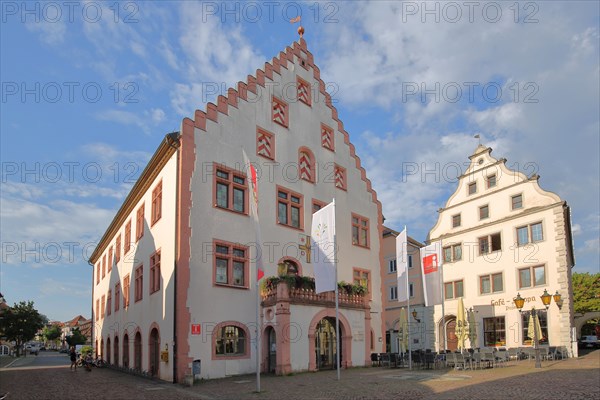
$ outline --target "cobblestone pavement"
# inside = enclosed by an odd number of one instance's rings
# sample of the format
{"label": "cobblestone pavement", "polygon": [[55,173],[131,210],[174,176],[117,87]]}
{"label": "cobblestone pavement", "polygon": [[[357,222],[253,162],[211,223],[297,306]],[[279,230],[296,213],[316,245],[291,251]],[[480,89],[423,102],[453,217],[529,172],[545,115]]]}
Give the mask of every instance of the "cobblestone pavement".
{"label": "cobblestone pavement", "polygon": [[152,381],[107,369],[94,369],[91,373],[83,370],[70,371],[68,365],[36,367],[32,365],[21,367],[0,369],[0,392],[10,391],[8,400],[17,399],[200,399],[208,400],[215,399],[393,399],[399,398],[416,399],[578,399],[593,400],[600,399],[600,349],[576,359],[543,362],[542,369],[536,370],[532,361],[513,362],[502,368],[478,370],[416,370],[380,368],[358,368],[341,371],[341,380],[337,382],[335,370],[315,373],[303,373],[286,377],[262,376],[261,393],[256,393],[254,375],[247,375],[202,382],[190,388],[169,383]]}

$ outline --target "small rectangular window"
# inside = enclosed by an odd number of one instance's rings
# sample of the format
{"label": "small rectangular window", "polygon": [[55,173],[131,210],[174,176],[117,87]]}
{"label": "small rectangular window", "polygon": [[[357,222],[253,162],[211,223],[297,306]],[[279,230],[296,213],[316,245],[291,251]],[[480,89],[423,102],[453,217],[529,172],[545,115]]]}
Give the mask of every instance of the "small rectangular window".
{"label": "small rectangular window", "polygon": [[479,218],[480,220],[485,219],[489,217],[489,206],[487,205],[483,206],[482,205],[479,209]]}
{"label": "small rectangular window", "polygon": [[452,226],[453,228],[462,226],[461,225],[461,215],[459,214],[452,216]]}
{"label": "small rectangular window", "polygon": [[468,194],[471,195],[475,194],[477,191],[477,186],[476,182],[475,182],[468,184]]}
{"label": "small rectangular window", "polygon": [[522,195],[520,194],[511,197],[511,204],[512,210],[521,209],[523,206]]}
{"label": "small rectangular window", "polygon": [[496,175],[494,174],[489,176],[488,176],[486,181],[488,190],[490,188],[491,188],[495,187],[497,182],[496,181]]}

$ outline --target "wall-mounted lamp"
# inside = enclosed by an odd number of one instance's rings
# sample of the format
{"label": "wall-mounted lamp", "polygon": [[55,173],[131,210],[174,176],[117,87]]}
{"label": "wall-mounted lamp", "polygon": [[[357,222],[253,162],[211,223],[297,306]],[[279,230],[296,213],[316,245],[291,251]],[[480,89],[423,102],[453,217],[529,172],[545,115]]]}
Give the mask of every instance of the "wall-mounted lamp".
{"label": "wall-mounted lamp", "polygon": [[419,324],[421,321],[421,320],[417,318],[417,311],[413,309],[412,313],[411,313],[413,317],[413,319],[417,321]]}

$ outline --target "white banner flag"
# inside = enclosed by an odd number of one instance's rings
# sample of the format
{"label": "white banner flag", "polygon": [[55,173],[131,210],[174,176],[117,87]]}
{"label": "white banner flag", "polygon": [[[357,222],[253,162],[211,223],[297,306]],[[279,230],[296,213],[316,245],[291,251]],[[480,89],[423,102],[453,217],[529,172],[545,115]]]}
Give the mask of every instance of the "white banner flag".
{"label": "white banner flag", "polygon": [[311,244],[314,254],[314,269],[316,293],[331,291],[335,290],[337,282],[336,283],[335,242],[335,205],[333,202],[313,214],[311,230]]}
{"label": "white banner flag", "polygon": [[426,306],[441,304],[443,300],[441,291],[442,267],[442,245],[440,240],[425,247],[420,249],[423,285],[425,301]]}
{"label": "white banner flag", "polygon": [[397,277],[397,293],[398,301],[401,302],[407,301],[409,297],[408,288],[408,259],[407,248],[408,242],[407,232],[406,228],[396,237],[396,255]]}
{"label": "white banner flag", "polygon": [[249,192],[250,214],[253,219],[254,223],[256,243],[256,252],[255,257],[256,271],[257,282],[264,276],[264,269],[262,257],[262,251],[261,247],[262,243],[258,213],[258,185],[256,168],[251,163],[244,149],[242,149],[243,155],[248,181]]}

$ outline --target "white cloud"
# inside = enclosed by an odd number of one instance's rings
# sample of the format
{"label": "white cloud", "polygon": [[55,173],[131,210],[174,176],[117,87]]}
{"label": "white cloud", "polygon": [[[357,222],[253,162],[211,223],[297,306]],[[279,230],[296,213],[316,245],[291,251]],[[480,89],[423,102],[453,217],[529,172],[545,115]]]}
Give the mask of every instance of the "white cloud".
{"label": "white cloud", "polygon": [[180,31],[179,44],[183,58],[177,62],[173,59],[171,50],[163,49],[162,53],[171,66],[176,66],[184,70],[183,78],[185,83],[177,82],[171,92],[171,104],[178,113],[188,116],[193,115],[194,110],[201,107],[206,101],[213,101],[213,98],[207,99],[204,90],[208,87],[233,87],[238,81],[243,80],[249,74],[254,74],[257,68],[261,68],[267,59],[254,47],[249,39],[243,34],[241,25],[232,26],[221,24],[218,18],[200,19],[196,16],[203,15],[201,3],[183,2],[180,9]]}
{"label": "white cloud", "polygon": [[96,113],[96,118],[100,120],[114,122],[126,125],[131,125],[136,126],[142,130],[147,135],[154,133],[156,127],[165,120],[166,116],[165,112],[161,108],[145,110],[140,113],[129,111],[110,109],[112,110],[106,110]]}
{"label": "white cloud", "polygon": [[55,46],[63,43],[67,29],[64,21],[59,18],[54,22],[50,22],[55,20],[55,14],[47,18],[41,17],[43,18],[27,18],[25,25],[28,30],[32,32],[38,33],[41,41],[49,45]]}

